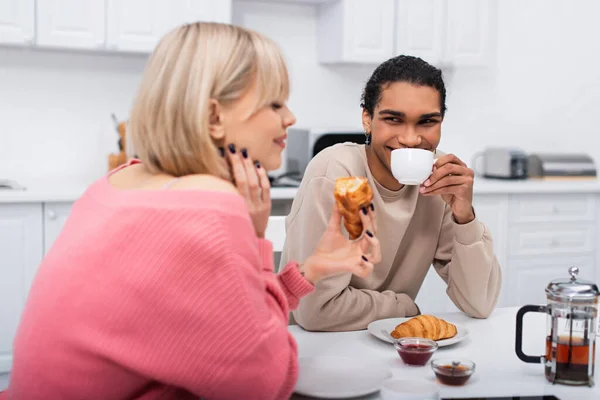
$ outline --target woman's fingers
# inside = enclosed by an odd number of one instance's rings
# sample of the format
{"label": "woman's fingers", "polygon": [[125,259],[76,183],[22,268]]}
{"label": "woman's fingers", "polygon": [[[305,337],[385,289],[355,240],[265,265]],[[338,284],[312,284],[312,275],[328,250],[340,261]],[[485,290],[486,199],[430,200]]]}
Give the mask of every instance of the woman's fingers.
{"label": "woman's fingers", "polygon": [[231,168],[233,174],[234,182],[240,193],[244,198],[249,199],[249,192],[247,176],[245,170],[245,168],[241,160],[241,158],[238,152],[233,144],[229,144],[227,148],[227,155]]}
{"label": "woman's fingers", "polygon": [[367,230],[372,232],[374,231],[373,226],[372,219],[369,214],[370,214],[371,210],[369,205],[366,206],[361,208],[360,213],[359,211],[361,221],[363,226],[363,232],[364,234]]}
{"label": "woman's fingers", "polygon": [[258,202],[261,197],[261,189],[259,181],[259,177],[255,166],[246,149],[241,149],[240,152],[241,158],[241,162],[243,166],[247,181],[248,194],[253,202]]}
{"label": "woman's fingers", "polygon": [[377,222],[375,208],[373,203],[371,203],[369,213],[369,215],[371,219],[372,232],[375,234],[377,234]]}
{"label": "woman's fingers", "polygon": [[369,276],[373,270],[374,266],[374,263],[370,261],[367,257],[363,255],[360,260],[359,263],[354,266],[351,271],[353,274],[362,278],[365,278]]}
{"label": "woman's fingers", "polygon": [[[369,261],[375,264],[379,263],[382,259],[380,242],[377,237],[370,232],[371,231],[366,231],[364,236],[361,240],[360,245],[360,249],[363,254],[367,257]],[[367,254],[370,247],[371,251]]]}
{"label": "woman's fingers", "polygon": [[341,223],[342,217],[341,213],[337,205],[337,202],[334,201],[332,213],[332,215],[329,221],[328,226],[327,228],[332,231],[336,231],[340,230]]}
{"label": "woman's fingers", "polygon": [[264,203],[270,203],[271,199],[270,198],[270,182],[266,171],[261,165],[259,161],[255,161],[254,164],[258,175],[260,190],[261,188],[261,198]]}

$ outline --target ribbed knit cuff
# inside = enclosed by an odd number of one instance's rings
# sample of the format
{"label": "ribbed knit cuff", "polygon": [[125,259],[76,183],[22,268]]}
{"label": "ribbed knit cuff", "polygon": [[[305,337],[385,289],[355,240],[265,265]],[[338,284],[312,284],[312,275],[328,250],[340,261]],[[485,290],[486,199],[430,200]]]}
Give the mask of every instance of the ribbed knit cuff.
{"label": "ribbed knit cuff", "polygon": [[484,227],[482,223],[475,217],[471,222],[464,224],[459,224],[454,221],[454,228],[455,238],[457,242],[463,245],[470,245],[476,243],[481,240],[484,232]]}
{"label": "ribbed knit cuff", "polygon": [[264,239],[258,239],[258,247],[260,259],[262,260],[262,265],[263,269],[269,271],[274,272],[274,263],[273,256],[274,256],[272,243],[268,240]]}
{"label": "ribbed knit cuff", "polygon": [[315,290],[314,286],[300,273],[298,263],[294,262],[289,262],[279,274],[280,280],[283,289],[286,293],[289,300],[290,309],[295,309],[300,299]]}

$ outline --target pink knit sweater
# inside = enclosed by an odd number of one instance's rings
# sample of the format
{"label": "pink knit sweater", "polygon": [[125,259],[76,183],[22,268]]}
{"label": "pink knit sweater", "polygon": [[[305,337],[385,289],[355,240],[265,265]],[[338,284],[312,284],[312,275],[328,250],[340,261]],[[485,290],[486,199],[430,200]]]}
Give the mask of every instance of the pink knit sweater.
{"label": "pink knit sweater", "polygon": [[272,244],[256,237],[244,200],[237,195],[201,190],[124,191],[115,189],[106,177],[94,183],[75,204],[62,232],[40,266],[30,292],[14,344],[14,359],[9,388],[0,398],[20,400],[55,399],[240,399],[285,399],[291,395],[297,378],[297,345],[287,330],[288,311],[296,307],[299,299],[313,290],[313,286],[300,275],[296,264],[291,263],[278,275],[274,274]]}

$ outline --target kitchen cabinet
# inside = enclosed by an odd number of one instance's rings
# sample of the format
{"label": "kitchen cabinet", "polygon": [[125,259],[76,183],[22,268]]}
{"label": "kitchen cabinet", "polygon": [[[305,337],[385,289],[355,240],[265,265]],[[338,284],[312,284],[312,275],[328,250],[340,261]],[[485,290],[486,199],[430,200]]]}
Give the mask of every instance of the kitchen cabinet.
{"label": "kitchen cabinet", "polygon": [[48,203],[44,203],[43,210],[44,230],[43,234],[44,242],[44,255],[48,252],[54,242],[60,233],[70,213],[73,203],[69,202],[50,202]]}
{"label": "kitchen cabinet", "polygon": [[162,36],[172,29],[182,24],[196,21],[231,22],[231,0],[210,1],[206,0],[108,0],[108,33],[107,40],[109,49],[131,52],[151,53]]}
{"label": "kitchen cabinet", "polygon": [[495,41],[495,34],[496,0],[445,0],[448,8],[447,15],[447,28],[444,59],[443,63],[455,66],[478,67],[484,67],[490,64],[493,45]]}
{"label": "kitchen cabinet", "polygon": [[417,56],[438,67],[484,67],[490,64],[495,35],[496,0],[382,0],[376,8],[370,1],[341,0],[333,3],[321,4],[318,8],[318,19],[317,28],[319,61],[324,64],[347,63],[378,64],[396,55],[403,54]]}
{"label": "kitchen cabinet", "polygon": [[417,56],[439,67],[484,67],[490,64],[493,45],[495,38],[496,0],[397,0],[396,54],[405,54]]}
{"label": "kitchen cabinet", "polygon": [[106,17],[104,0],[37,0],[37,33],[36,42],[37,46],[83,49],[103,49],[105,45],[105,21]]}
{"label": "kitchen cabinet", "polygon": [[419,57],[434,65],[440,65],[444,60],[444,44],[446,29],[446,0],[397,0],[396,25],[397,23],[396,32],[395,55],[404,54]]}
{"label": "kitchen cabinet", "polygon": [[318,39],[317,44],[318,59],[322,63],[328,64],[345,63],[359,63],[376,64],[391,57],[394,49],[394,22],[395,0],[380,0],[376,7],[371,0],[342,0],[320,5],[318,9],[317,32]]}
{"label": "kitchen cabinet", "polygon": [[0,0],[0,43],[4,44],[29,45],[33,43],[35,34],[35,0]]}
{"label": "kitchen cabinet", "polygon": [[0,264],[0,315],[0,373],[9,372],[12,364],[12,346],[14,337],[34,274],[42,258],[43,248],[42,221],[42,205],[38,203],[5,203],[0,205],[0,250],[2,257]]}

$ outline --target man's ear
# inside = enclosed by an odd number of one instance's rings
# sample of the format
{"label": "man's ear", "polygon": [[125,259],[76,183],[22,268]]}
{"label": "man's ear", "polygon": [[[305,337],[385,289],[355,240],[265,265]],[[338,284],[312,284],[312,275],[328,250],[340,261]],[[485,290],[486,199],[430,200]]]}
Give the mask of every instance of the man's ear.
{"label": "man's ear", "polygon": [[209,132],[214,141],[218,141],[222,140],[225,136],[225,132],[223,123],[222,108],[218,101],[214,99],[209,99]]}
{"label": "man's ear", "polygon": [[365,109],[363,109],[362,116],[362,122],[363,128],[367,134],[370,134],[372,130],[371,124],[372,122],[372,118],[369,114]]}

